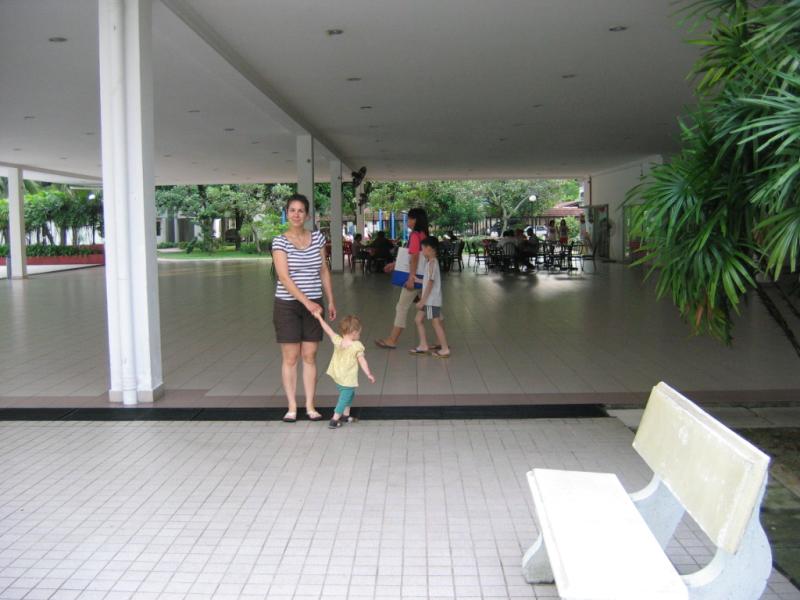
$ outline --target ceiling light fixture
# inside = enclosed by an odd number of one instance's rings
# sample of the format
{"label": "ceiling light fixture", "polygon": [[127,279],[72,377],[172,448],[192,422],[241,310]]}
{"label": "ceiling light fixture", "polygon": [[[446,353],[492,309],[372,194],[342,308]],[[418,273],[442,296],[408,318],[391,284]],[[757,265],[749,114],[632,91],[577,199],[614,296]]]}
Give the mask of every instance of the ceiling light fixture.
{"label": "ceiling light fixture", "polygon": [[272,154],[276,155],[281,153],[278,151],[272,151]]}
{"label": "ceiling light fixture", "polygon": [[620,32],[624,31],[628,29],[628,28],[629,27],[620,25],[618,26],[614,26],[609,28],[610,33],[611,32]]}
{"label": "ceiling light fixture", "polygon": [[17,152],[22,151],[22,148],[13,148],[12,151]]}
{"label": "ceiling light fixture", "polygon": [[224,131],[228,132],[232,132],[235,131],[235,128],[225,128]]}
{"label": "ceiling light fixture", "polygon": [[576,77],[576,74],[565,74],[561,76],[563,80],[564,79],[571,79]]}
{"label": "ceiling light fixture", "polygon": [[341,29],[337,28],[326,29],[326,34],[329,36],[336,36],[341,35],[345,32]]}
{"label": "ceiling light fixture", "polygon": [[503,137],[499,138],[498,137],[498,141],[503,142],[507,140],[507,138]]}
{"label": "ceiling light fixture", "polygon": [[359,109],[364,110],[369,110],[373,108],[371,105],[364,105],[359,107],[361,108]]}
{"label": "ceiling light fixture", "polygon": [[260,144],[260,141],[252,141],[251,143],[252,145],[256,145]]}
{"label": "ceiling light fixture", "polygon": [[35,119],[35,116],[31,115],[26,115],[25,117],[24,115],[24,120],[30,120]]}
{"label": "ceiling light fixture", "polygon": [[163,157],[168,158],[172,157],[172,155],[170,154],[164,154]]}
{"label": "ceiling light fixture", "polygon": [[201,111],[198,109],[191,109],[186,112],[190,113],[198,113]]}
{"label": "ceiling light fixture", "polygon": [[88,136],[92,136],[95,135],[95,132],[91,132],[92,131],[88,132],[84,132],[84,135]]}
{"label": "ceiling light fixture", "polygon": [[48,41],[54,43],[62,43],[67,41],[66,37],[59,36],[56,36],[48,38]]}
{"label": "ceiling light fixture", "polygon": [[367,128],[372,129],[377,129],[379,126],[375,124],[371,124],[367,126],[369,127]]}
{"label": "ceiling light fixture", "polygon": [[346,80],[346,81],[351,82],[358,82],[362,80],[362,78],[360,77],[348,77]]}
{"label": "ceiling light fixture", "polygon": [[67,160],[67,157],[62,157],[64,156],[58,158],[61,160]]}
{"label": "ceiling light fixture", "polygon": [[531,107],[534,108],[539,108],[543,107],[543,104],[535,104]]}

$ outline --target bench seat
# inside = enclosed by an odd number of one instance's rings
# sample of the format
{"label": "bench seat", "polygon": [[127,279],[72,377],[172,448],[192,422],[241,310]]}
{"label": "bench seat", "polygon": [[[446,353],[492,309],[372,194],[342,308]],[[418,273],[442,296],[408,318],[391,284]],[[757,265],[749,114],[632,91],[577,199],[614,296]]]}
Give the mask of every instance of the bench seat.
{"label": "bench seat", "polygon": [[616,476],[612,474],[535,469],[527,474],[551,568],[561,599],[569,600],[684,600],[688,598],[687,588],[662,550],[661,546]]}

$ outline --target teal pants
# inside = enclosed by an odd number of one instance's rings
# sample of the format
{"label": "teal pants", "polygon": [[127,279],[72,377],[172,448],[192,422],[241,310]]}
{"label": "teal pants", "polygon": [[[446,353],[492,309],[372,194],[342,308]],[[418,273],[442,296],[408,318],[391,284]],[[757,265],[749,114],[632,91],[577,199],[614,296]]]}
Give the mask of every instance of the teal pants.
{"label": "teal pants", "polygon": [[339,398],[335,409],[335,413],[342,415],[345,409],[351,406],[355,395],[356,388],[343,386],[336,384],[336,386],[339,392]]}

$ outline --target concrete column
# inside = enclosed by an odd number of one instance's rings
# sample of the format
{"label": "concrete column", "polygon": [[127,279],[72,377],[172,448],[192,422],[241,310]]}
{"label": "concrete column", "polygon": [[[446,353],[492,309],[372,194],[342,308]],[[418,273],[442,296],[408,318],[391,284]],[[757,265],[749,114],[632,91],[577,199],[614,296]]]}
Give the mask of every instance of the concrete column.
{"label": "concrete column", "polygon": [[341,160],[330,160],[331,204],[330,224],[331,246],[331,264],[333,272],[339,272],[343,271],[342,234],[342,183]]}
{"label": "concrete column", "polygon": [[315,217],[314,194],[314,167],[313,138],[309,135],[297,135],[297,147],[296,157],[298,188],[298,193],[305,195],[308,199],[310,204],[309,217],[306,227],[312,231],[316,229]]}
{"label": "concrete column", "polygon": [[152,0],[99,0],[100,95],[104,197],[107,307],[111,382],[109,396],[111,401],[132,405],[157,399],[163,392],[155,232],[153,225],[156,218],[153,167],[153,88],[151,57],[152,36],[151,21]]}
{"label": "concrete column", "polygon": [[364,191],[364,184],[363,182],[357,186],[355,194],[356,194],[357,209],[356,220],[356,233],[360,233],[364,237],[365,227],[365,210],[366,206],[361,206],[360,202],[359,202],[361,195]]}
{"label": "concrete column", "polygon": [[27,278],[27,265],[24,210],[24,192],[22,171],[18,168],[8,168],[9,235],[9,243],[11,267],[11,274],[13,279],[22,279]]}

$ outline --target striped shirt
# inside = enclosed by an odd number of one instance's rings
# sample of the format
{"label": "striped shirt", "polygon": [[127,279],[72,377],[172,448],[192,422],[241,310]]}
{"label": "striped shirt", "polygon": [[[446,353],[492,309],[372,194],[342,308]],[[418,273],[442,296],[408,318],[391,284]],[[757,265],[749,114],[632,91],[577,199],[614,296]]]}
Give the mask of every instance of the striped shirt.
{"label": "striped shirt", "polygon": [[[280,235],[273,240],[272,251],[281,251],[287,254],[289,276],[298,288],[302,292],[310,299],[318,299],[322,297],[322,289],[320,273],[322,262],[321,250],[325,247],[326,241],[324,235],[317,230],[311,233],[311,243],[306,249],[299,249],[284,235]],[[297,300],[286,289],[278,279],[275,297],[284,300]]]}

